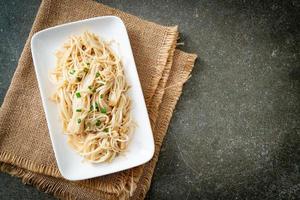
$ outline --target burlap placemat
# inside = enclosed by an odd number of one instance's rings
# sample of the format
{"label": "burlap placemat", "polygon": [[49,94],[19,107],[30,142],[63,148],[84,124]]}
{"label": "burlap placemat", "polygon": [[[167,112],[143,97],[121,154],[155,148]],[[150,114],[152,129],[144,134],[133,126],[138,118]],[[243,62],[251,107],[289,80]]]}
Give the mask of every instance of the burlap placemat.
{"label": "burlap placemat", "polygon": [[[173,57],[177,36],[177,27],[166,27],[142,20],[133,16],[92,1],[74,1],[44,0],[41,5],[32,29],[23,51],[10,87],[5,98],[0,114],[0,152],[1,170],[20,177],[26,183],[35,185],[44,191],[52,193],[59,197],[85,199],[105,199],[126,198],[139,199],[143,198],[148,190],[163,138],[165,134],[177,100],[181,93],[182,85],[186,81],[194,63],[196,56],[177,51]],[[32,62],[30,47],[30,37],[39,30],[59,24],[102,15],[115,15],[120,17],[125,23],[130,39],[151,122],[156,145],[155,154],[152,160],[146,164],[132,169],[109,175],[83,181],[70,182],[62,178],[57,168],[45,120]],[[170,85],[165,89],[166,84]]]}

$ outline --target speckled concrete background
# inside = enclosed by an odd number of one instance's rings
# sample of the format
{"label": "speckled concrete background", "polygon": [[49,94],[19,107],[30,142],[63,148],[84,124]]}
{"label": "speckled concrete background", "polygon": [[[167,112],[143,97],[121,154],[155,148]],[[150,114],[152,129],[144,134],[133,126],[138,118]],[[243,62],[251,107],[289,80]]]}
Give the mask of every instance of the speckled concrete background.
{"label": "speckled concrete background", "polygon": [[[179,24],[181,32],[181,41],[185,43],[181,50],[198,53],[199,57],[191,78],[185,85],[183,94],[178,104],[164,143],[158,164],[147,199],[292,199],[300,199],[300,64],[299,54],[300,28],[300,1],[216,1],[206,0],[148,1],[144,0],[116,1],[105,0],[104,3],[155,22],[167,25]],[[8,87],[19,57],[37,11],[40,1],[10,1],[0,0],[0,102],[2,102]],[[0,199],[53,199],[48,195],[44,194],[29,186],[25,186],[17,179],[5,174],[0,174]]]}

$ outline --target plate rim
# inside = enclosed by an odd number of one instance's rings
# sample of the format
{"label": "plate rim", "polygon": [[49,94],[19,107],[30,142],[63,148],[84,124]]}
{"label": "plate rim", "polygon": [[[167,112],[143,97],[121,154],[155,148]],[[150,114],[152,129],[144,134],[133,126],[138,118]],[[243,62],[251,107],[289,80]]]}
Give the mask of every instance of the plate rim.
{"label": "plate rim", "polygon": [[[145,100],[142,89],[134,58],[130,41],[126,27],[123,21],[119,17],[112,15],[108,15],[106,16],[102,16],[94,17],[76,21],[74,21],[58,25],[41,30],[33,34],[30,41],[30,45],[32,58],[36,77],[44,111],[48,130],[48,133],[50,137],[52,148],[54,153],[57,166],[59,171],[64,178],[71,181],[82,180],[98,177],[118,172],[125,170],[144,164],[150,160],[151,160],[154,155],[155,151],[155,143],[152,129],[148,112],[146,105]],[[68,176],[63,169],[59,161],[57,154],[59,154],[56,149],[54,142],[54,134],[51,133],[54,129],[49,122],[50,117],[46,109],[48,103],[46,101],[44,91],[42,88],[41,78],[39,77],[38,68],[37,60],[39,59],[35,52],[37,50],[34,47],[35,42],[42,33],[48,32],[56,29],[65,28],[68,26],[76,24],[84,24],[85,22],[101,20],[106,18],[113,18],[121,23],[122,29],[124,29],[126,34],[125,35],[127,42],[129,42],[129,47],[130,51],[128,52],[133,60],[133,67],[138,79],[138,81],[134,84],[138,84],[141,94],[143,98],[143,102],[138,102],[143,104],[142,106],[145,108],[147,117],[146,122],[150,129],[150,135],[151,141],[149,141],[151,144],[151,153],[149,149],[148,157],[145,157],[142,161],[137,164],[126,165],[125,167],[120,167],[119,169],[108,172],[109,173],[98,174],[76,178]]]}

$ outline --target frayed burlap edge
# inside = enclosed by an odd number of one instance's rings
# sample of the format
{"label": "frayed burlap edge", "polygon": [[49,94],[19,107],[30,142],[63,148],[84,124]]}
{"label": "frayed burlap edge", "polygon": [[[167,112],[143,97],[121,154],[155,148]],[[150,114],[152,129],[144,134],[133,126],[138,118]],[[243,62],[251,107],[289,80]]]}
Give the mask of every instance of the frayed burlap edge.
{"label": "frayed burlap edge", "polygon": [[[170,74],[171,67],[173,63],[173,58],[176,46],[176,42],[178,41],[174,41],[171,48],[169,52],[169,54],[165,68],[162,74],[162,76],[159,82],[156,90],[152,98],[152,100],[149,106],[149,114],[151,123],[153,126],[156,122],[158,115],[159,107],[162,101],[163,96],[165,91],[164,89],[167,83],[168,78]],[[178,31],[176,37],[177,38],[178,36]]]}
{"label": "frayed burlap edge", "polygon": [[34,169],[34,172],[39,173],[51,174],[52,176],[60,178],[61,176],[59,172],[56,168],[50,167],[52,166],[37,165],[28,160],[24,158],[21,158],[17,156],[13,156],[6,152],[0,152],[1,163],[2,162],[4,162],[8,164],[15,165],[16,169],[18,167],[26,166],[26,168],[30,169]]}
{"label": "frayed burlap edge", "polygon": [[[99,196],[95,195],[93,198],[79,197],[73,195],[71,191],[77,190],[79,189],[75,182],[69,182],[69,186],[65,187],[65,180],[57,181],[58,178],[53,177],[35,173],[21,168],[17,168],[9,164],[4,163],[0,163],[0,171],[5,172],[13,176],[21,179],[22,183],[29,185],[35,186],[39,191],[47,193],[52,195],[57,198],[62,199],[87,199],[94,200],[99,199]],[[118,195],[116,194],[111,194],[93,189],[89,188],[81,188],[82,192],[87,195],[95,192],[100,195],[102,195],[100,199],[104,199],[108,200],[113,199],[118,199],[122,200],[129,196],[122,193]]]}
{"label": "frayed burlap edge", "polygon": [[[177,40],[178,36],[178,26],[173,26],[175,27],[170,27],[165,36],[165,38],[158,57],[156,67],[161,69],[170,68],[172,63],[173,58],[173,54],[175,50]],[[152,102],[154,96],[157,91],[158,87],[160,81],[156,84],[158,85],[154,85],[153,88],[157,88],[149,95],[149,101],[146,98],[146,102],[149,102],[150,107],[149,105],[149,110],[151,110],[151,104],[155,104],[157,102]],[[154,117],[151,116],[152,113],[148,111],[148,112],[150,119]],[[164,76],[163,75],[164,70],[162,70],[162,74],[159,74],[160,77]],[[152,126],[154,125],[152,124],[151,124]]]}
{"label": "frayed burlap edge", "polygon": [[71,199],[75,199],[73,196],[66,191],[62,190],[61,188],[56,186],[50,185],[43,181],[43,179],[38,179],[34,178],[34,174],[27,172],[21,168],[18,168],[12,165],[4,163],[0,163],[0,171],[3,172],[10,174],[12,176],[20,178],[24,184],[33,185],[39,190],[43,192],[52,194],[53,195],[58,198]]}

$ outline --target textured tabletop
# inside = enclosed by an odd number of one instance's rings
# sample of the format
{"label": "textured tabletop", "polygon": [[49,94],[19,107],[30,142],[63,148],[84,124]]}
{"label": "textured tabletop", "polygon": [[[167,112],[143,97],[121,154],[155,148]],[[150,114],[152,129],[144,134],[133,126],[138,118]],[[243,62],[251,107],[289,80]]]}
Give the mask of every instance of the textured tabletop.
{"label": "textured tabletop", "polygon": [[[103,3],[149,20],[166,25],[179,25],[181,41],[184,45],[178,47],[185,51],[199,54],[191,79],[185,84],[183,94],[178,103],[165,140],[147,199],[179,199],[300,199],[300,47],[299,1],[247,1],[226,1],[196,0],[158,1],[136,0],[124,1],[118,0],[112,1],[104,0]],[[0,104],[2,103],[40,3],[40,0],[16,1],[0,0]],[[0,173],[0,199],[53,199],[52,196],[42,193],[30,186],[23,185],[19,179]]]}

